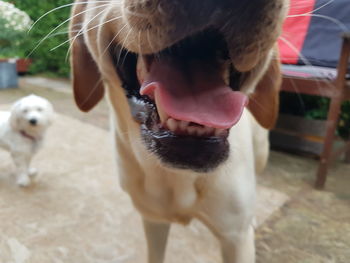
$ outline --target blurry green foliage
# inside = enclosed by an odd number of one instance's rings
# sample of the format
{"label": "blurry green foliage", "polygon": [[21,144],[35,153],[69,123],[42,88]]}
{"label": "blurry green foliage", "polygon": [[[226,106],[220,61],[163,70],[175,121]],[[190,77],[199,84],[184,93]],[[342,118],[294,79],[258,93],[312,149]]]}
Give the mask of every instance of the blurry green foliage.
{"label": "blurry green foliage", "polygon": [[[27,45],[28,47],[28,42],[26,38],[26,33],[13,30],[6,30],[0,29],[0,59],[3,58],[10,58],[21,57],[25,56],[25,52]],[[5,24],[5,20],[0,17],[0,25],[1,25]]]}
{"label": "blurry green foliage", "polygon": [[[350,138],[350,102],[348,101],[349,102],[344,102],[341,107],[341,111],[340,118],[338,123],[337,134],[341,137],[345,139],[346,139]],[[327,113],[330,103],[330,99],[322,98],[316,98],[319,106],[318,107],[308,111],[306,114],[306,116],[312,119],[319,119],[323,120],[327,118]]]}
{"label": "blurry green foliage", "polygon": [[350,101],[343,103],[342,108],[341,107],[342,111],[338,127],[338,134],[342,137],[348,139],[350,138]]}
{"label": "blurry green foliage", "polygon": [[24,12],[15,7],[12,3],[5,2],[0,0],[0,58],[10,58],[23,57],[25,48],[28,45],[26,37],[26,33],[32,23],[32,22],[28,15]]}
{"label": "blurry green foliage", "polygon": [[[65,20],[69,18],[70,12],[70,7],[64,7],[51,13],[46,16],[36,24],[27,36],[28,41],[26,47],[22,49],[25,56],[30,54],[30,58],[34,61],[29,71],[34,74],[41,73],[48,73],[51,75],[69,77],[69,62],[66,60],[66,56],[69,45],[68,43],[52,51],[49,51],[67,40],[67,31],[68,23],[66,23],[54,32],[53,36],[49,37],[44,41],[33,51],[36,46],[48,33]],[[57,7],[65,5],[74,2],[71,0],[50,0],[46,1],[30,0],[5,0],[14,4],[16,7],[26,12],[30,16],[33,21],[35,21],[47,12]]]}
{"label": "blurry green foliage", "polygon": [[[330,103],[330,99],[322,97],[313,96],[282,92],[280,97],[281,99],[281,104],[280,112],[299,116],[303,116],[310,119],[314,119],[323,120],[327,119],[327,116]],[[338,124],[337,131],[337,135],[345,139],[350,139],[350,102],[348,101],[342,104],[340,118]]]}

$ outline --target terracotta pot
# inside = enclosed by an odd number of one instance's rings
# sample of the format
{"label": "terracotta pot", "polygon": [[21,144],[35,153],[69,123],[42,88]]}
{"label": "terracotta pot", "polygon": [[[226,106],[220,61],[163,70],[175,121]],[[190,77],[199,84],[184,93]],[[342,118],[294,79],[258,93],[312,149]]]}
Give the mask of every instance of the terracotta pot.
{"label": "terracotta pot", "polygon": [[32,61],[31,59],[19,58],[21,59],[17,59],[16,64],[18,74],[19,73],[24,73],[28,72],[29,68],[30,64],[31,66]]}

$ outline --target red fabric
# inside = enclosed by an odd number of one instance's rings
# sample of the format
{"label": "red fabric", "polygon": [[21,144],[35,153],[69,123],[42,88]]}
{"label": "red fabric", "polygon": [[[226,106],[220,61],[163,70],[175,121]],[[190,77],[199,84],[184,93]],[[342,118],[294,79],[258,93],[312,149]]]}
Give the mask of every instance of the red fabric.
{"label": "red fabric", "polygon": [[282,34],[278,42],[280,50],[280,56],[283,64],[297,64],[299,58],[299,54],[303,46],[310,23],[311,19],[311,14],[315,6],[316,0],[290,0],[290,8],[289,13],[284,23],[283,28]]}

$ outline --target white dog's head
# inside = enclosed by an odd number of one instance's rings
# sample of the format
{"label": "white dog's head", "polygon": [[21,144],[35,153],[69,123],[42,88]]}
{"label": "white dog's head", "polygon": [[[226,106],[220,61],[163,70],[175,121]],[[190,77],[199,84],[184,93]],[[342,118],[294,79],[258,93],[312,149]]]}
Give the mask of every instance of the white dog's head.
{"label": "white dog's head", "polygon": [[52,122],[54,115],[53,106],[49,101],[44,98],[34,95],[30,95],[20,99],[13,104],[11,111],[11,115],[10,120],[11,126],[14,130],[23,131],[33,136],[39,135],[43,133],[46,129]]}

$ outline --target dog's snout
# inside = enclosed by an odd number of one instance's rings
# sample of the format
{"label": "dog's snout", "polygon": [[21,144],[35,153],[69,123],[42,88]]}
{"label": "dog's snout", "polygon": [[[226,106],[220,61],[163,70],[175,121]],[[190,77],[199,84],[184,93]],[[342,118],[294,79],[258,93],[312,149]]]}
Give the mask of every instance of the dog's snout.
{"label": "dog's snout", "polygon": [[29,123],[34,126],[37,125],[37,119],[33,118],[29,120]]}

